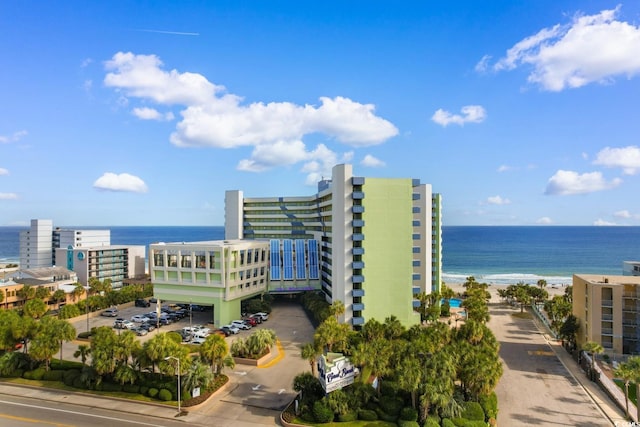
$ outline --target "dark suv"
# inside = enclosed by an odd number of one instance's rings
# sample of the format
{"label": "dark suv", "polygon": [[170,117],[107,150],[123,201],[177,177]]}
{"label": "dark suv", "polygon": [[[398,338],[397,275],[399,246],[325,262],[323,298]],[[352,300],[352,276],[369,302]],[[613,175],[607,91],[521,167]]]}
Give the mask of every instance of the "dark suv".
{"label": "dark suv", "polygon": [[135,306],[138,307],[150,307],[150,302],[144,299],[136,299],[135,302]]}

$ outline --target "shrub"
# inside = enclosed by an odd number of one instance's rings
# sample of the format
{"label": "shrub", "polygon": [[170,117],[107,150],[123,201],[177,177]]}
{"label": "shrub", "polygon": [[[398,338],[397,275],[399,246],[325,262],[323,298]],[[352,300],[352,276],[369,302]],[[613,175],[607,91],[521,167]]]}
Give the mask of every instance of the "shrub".
{"label": "shrub", "polygon": [[442,421],[441,426],[444,427],[456,427],[456,425],[448,418],[443,418]]}
{"label": "shrub", "polygon": [[73,369],[72,370],[68,370],[64,372],[63,377],[63,381],[65,385],[69,386],[73,386],[75,379],[80,377],[81,374],[79,370]]}
{"label": "shrub", "polygon": [[59,370],[53,370],[49,371],[46,371],[43,376],[43,380],[50,381],[62,381],[63,377],[63,375],[65,371]]}
{"label": "shrub", "polygon": [[376,412],[372,410],[366,409],[361,409],[358,413],[358,419],[362,420],[363,421],[374,421],[378,420],[378,416]]}
{"label": "shrub", "polygon": [[425,421],[424,427],[439,427],[440,425],[440,418],[436,415],[429,415]]}
{"label": "shrub", "polygon": [[[416,421],[403,420],[399,420],[396,424],[400,427],[418,427],[420,426],[418,422]],[[425,427],[430,427],[429,423],[427,423],[426,422]],[[440,427],[437,425],[435,425],[435,427]]]}
{"label": "shrub", "polygon": [[33,380],[42,380],[46,371],[45,370],[44,368],[38,368],[33,370],[24,372],[23,377],[23,378]]}
{"label": "shrub", "polygon": [[153,387],[148,389],[147,396],[154,398],[158,395],[159,391],[157,388],[153,388]]}
{"label": "shrub", "polygon": [[145,385],[141,385],[139,391],[140,394],[144,395],[148,395],[148,393],[149,387]]}
{"label": "shrub", "polygon": [[484,421],[476,420],[470,420],[463,418],[453,418],[452,420],[453,424],[457,427],[486,427],[486,423]]}
{"label": "shrub", "polygon": [[400,414],[400,418],[401,420],[410,421],[417,421],[419,415],[417,410],[411,407],[406,407],[401,410]]}
{"label": "shrub", "polygon": [[479,402],[487,418],[497,418],[498,410],[498,405],[497,396],[495,392],[493,392],[487,396],[481,396],[481,397]]}
{"label": "shrub", "polygon": [[89,339],[91,335],[91,332],[83,331],[85,332],[80,332],[77,337],[80,339]]}
{"label": "shrub", "polygon": [[50,363],[50,369],[55,370],[60,370],[64,371],[72,369],[80,369],[84,366],[81,362],[75,361],[66,360],[52,359]]}
{"label": "shrub", "polygon": [[121,387],[124,392],[131,393],[140,393],[140,386],[136,384],[125,384]]}
{"label": "shrub", "polygon": [[313,415],[316,422],[321,423],[327,423],[333,421],[334,417],[334,413],[324,401],[325,400],[316,401],[313,405]]}
{"label": "shrub", "polygon": [[404,406],[404,402],[400,398],[392,397],[396,395],[392,395],[390,396],[382,396],[379,402],[380,408],[387,414],[397,417]]}
{"label": "shrub", "polygon": [[349,412],[345,414],[338,415],[338,421],[341,422],[350,422],[358,420],[358,416],[357,412]]}
{"label": "shrub", "polygon": [[118,383],[104,382],[102,382],[103,388],[104,391],[111,392],[119,392],[123,390],[123,386]]}
{"label": "shrub", "polygon": [[80,389],[85,389],[85,385],[82,380],[80,375],[79,375],[73,379],[72,387]]}
{"label": "shrub", "polygon": [[485,414],[480,404],[476,402],[468,401],[463,405],[464,409],[460,417],[470,420],[485,421]]}
{"label": "shrub", "polygon": [[380,392],[382,396],[392,397],[396,397],[400,393],[400,389],[397,382],[391,381],[385,380],[387,381],[382,381],[380,387]]}
{"label": "shrub", "polygon": [[163,388],[158,393],[158,399],[162,400],[163,401],[169,401],[173,400],[173,397],[171,391],[168,390]]}

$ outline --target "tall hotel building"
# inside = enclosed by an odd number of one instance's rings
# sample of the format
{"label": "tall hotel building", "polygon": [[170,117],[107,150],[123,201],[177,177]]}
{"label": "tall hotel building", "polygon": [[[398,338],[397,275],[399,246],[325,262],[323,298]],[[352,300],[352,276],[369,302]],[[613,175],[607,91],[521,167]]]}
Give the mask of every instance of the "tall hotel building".
{"label": "tall hotel building", "polygon": [[237,239],[268,241],[270,250],[268,292],[273,293],[290,293],[305,290],[321,290],[329,302],[342,301],[346,307],[342,320],[357,328],[371,318],[383,322],[388,316],[394,316],[405,325],[419,324],[420,318],[414,308],[420,305],[416,297],[420,293],[439,292],[441,281],[441,195],[432,193],[431,186],[414,179],[354,177],[351,164],[334,166],[331,180],[320,181],[316,195],[299,197],[271,197],[247,198],[239,190],[227,191],[225,197],[225,238],[232,241]]}

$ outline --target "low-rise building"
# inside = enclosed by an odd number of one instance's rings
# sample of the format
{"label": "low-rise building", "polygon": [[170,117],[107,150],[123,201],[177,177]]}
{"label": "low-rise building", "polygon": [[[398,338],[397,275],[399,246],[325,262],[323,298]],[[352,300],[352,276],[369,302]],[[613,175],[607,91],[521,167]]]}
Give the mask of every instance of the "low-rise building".
{"label": "low-rise building", "polygon": [[602,345],[605,350],[617,354],[637,354],[640,350],[640,276],[576,274],[573,277],[572,291],[573,305],[573,314],[578,318],[580,327],[577,338],[577,343],[579,347],[590,341],[596,342]]}
{"label": "low-rise building", "polygon": [[[18,307],[24,304],[25,300],[20,295],[20,290],[26,285],[36,288],[43,287],[49,291],[49,297],[44,300],[50,308],[53,308],[85,298],[85,296],[76,296],[73,292],[77,285],[78,279],[75,272],[59,267],[39,267],[41,268],[24,269],[13,273],[12,277],[4,279],[0,279],[0,290],[3,294],[2,306],[7,309]],[[65,293],[65,298],[60,300],[54,300],[53,295],[57,290],[63,290]]]}

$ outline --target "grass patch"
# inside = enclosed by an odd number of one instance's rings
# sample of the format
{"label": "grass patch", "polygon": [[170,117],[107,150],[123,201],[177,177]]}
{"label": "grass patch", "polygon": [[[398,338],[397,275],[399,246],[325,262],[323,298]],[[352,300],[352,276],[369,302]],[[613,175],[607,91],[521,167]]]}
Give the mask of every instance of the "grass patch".
{"label": "grass patch", "polygon": [[525,312],[520,312],[516,313],[512,313],[512,316],[521,319],[532,319],[533,317],[531,313]]}
{"label": "grass patch", "polygon": [[[635,406],[637,403],[637,394],[636,396],[637,388],[635,384],[636,383],[630,382],[629,385],[628,391],[629,397],[629,401],[633,403]],[[623,394],[625,389],[624,382],[624,381],[617,379],[613,379],[614,383],[622,390]]]}

